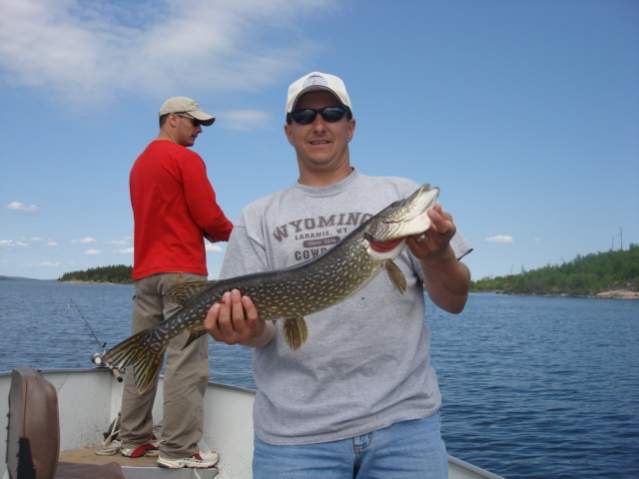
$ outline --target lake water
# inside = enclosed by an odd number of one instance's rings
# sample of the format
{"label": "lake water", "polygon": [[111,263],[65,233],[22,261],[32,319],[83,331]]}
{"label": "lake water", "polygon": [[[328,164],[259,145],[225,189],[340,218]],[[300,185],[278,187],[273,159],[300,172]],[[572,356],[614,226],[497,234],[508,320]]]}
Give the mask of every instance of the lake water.
{"label": "lake water", "polygon": [[[639,301],[504,296],[488,294],[472,294],[464,313],[457,316],[446,314],[429,304],[427,320],[433,332],[433,362],[438,371],[445,403],[442,412],[444,437],[450,454],[509,478],[639,478]],[[101,349],[91,331],[110,346],[129,335],[132,286],[71,284],[29,280],[0,280],[0,372],[22,364],[43,368],[90,367],[90,356]],[[238,346],[232,347],[210,341],[211,380],[253,388],[249,350]]]}

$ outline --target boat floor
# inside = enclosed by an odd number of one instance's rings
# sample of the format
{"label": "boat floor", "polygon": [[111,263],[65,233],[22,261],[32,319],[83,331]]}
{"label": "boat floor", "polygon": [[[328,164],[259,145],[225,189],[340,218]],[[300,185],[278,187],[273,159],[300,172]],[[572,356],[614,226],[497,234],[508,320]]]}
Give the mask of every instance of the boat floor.
{"label": "boat floor", "polygon": [[119,453],[112,455],[96,455],[94,447],[85,447],[68,450],[64,450],[60,452],[59,461],[84,464],[94,464],[101,465],[115,462],[122,466],[137,467],[157,467],[157,457],[149,457],[145,456],[138,458],[131,458],[123,456]]}
{"label": "boat floor", "polygon": [[125,479],[213,479],[217,477],[228,477],[223,474],[217,476],[220,472],[217,467],[206,469],[192,469],[188,468],[174,469],[161,468],[157,466],[157,457],[149,457],[133,458],[125,457],[118,453],[116,454],[104,456],[95,454],[95,447],[84,447],[81,448],[60,451],[59,462],[79,464],[102,465],[113,463],[119,464],[123,475]]}

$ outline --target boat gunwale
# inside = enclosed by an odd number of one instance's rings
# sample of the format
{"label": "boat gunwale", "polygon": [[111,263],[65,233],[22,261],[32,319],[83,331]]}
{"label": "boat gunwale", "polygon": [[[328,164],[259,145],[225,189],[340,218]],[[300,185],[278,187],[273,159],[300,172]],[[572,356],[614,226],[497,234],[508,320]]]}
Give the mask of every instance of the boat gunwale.
{"label": "boat gunwale", "polygon": [[[43,374],[75,374],[79,373],[86,374],[98,372],[103,374],[107,373],[113,375],[112,371],[108,368],[103,366],[92,367],[75,368],[73,367],[63,368],[32,368]],[[255,390],[251,388],[234,385],[208,380],[207,384],[214,387],[227,390],[255,395]],[[11,376],[13,370],[22,367],[32,367],[25,365],[17,365],[9,371],[0,371],[0,377]],[[162,379],[164,375],[161,374]]]}

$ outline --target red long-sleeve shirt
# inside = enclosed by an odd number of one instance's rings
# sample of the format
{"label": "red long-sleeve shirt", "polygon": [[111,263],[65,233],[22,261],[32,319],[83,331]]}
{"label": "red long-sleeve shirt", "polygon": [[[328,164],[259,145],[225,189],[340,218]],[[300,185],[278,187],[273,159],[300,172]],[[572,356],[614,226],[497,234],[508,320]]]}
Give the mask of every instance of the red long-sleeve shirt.
{"label": "red long-sleeve shirt", "polygon": [[154,274],[168,272],[188,272],[207,276],[206,257],[203,236],[213,241],[227,241],[233,226],[216,202],[215,193],[207,177],[205,163],[198,154],[182,146],[167,140],[152,141],[136,160],[130,172],[130,194],[134,217],[134,256],[133,279],[138,280]]}

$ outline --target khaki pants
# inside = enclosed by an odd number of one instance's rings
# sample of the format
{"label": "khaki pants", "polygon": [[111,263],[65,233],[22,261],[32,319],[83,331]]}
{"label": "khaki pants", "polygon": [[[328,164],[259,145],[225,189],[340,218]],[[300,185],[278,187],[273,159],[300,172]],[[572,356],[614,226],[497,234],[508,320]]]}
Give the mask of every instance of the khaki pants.
{"label": "khaki pants", "polygon": [[[162,429],[159,447],[161,456],[172,459],[187,457],[198,451],[198,445],[203,433],[203,401],[208,379],[208,347],[206,335],[196,340],[186,348],[182,349],[189,335],[187,330],[170,341],[166,353],[167,360],[164,375],[164,391]],[[188,273],[164,273],[151,276],[135,282],[135,295],[133,301],[132,328],[133,334],[156,325],[181,307],[165,300],[164,295],[174,286],[184,282],[205,280],[205,277]],[[143,396],[138,393],[134,385],[132,370],[128,370],[125,376],[121,413],[120,437],[123,447],[135,447],[150,442],[153,427],[152,408],[157,389],[158,376],[154,381],[154,385]]]}

